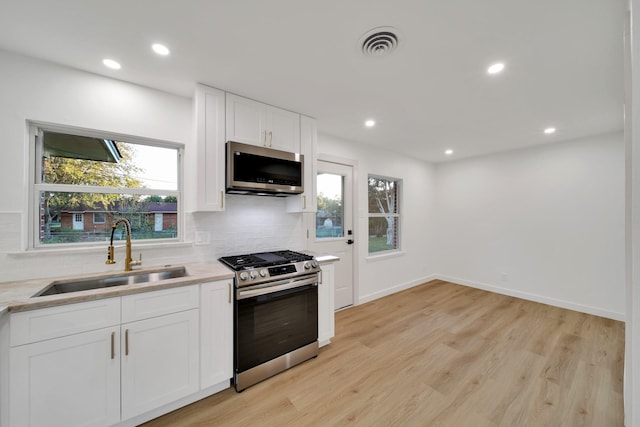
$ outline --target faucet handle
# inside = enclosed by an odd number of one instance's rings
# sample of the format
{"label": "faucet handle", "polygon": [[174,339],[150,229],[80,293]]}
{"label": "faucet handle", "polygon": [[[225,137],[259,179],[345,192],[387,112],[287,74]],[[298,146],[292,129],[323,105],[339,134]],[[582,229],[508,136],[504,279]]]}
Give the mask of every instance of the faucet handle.
{"label": "faucet handle", "polygon": [[131,266],[137,266],[142,265],[142,255],[143,254],[139,253],[139,260],[132,260],[130,263]]}

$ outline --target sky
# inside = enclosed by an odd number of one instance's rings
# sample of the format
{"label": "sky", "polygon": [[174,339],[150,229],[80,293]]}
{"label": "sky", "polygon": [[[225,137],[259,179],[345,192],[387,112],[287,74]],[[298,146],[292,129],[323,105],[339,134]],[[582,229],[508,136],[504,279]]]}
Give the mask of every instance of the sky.
{"label": "sky", "polygon": [[137,177],[143,181],[146,188],[155,189],[177,190],[177,150],[159,147],[155,147],[136,144],[133,146],[135,150],[135,164],[143,170]]}

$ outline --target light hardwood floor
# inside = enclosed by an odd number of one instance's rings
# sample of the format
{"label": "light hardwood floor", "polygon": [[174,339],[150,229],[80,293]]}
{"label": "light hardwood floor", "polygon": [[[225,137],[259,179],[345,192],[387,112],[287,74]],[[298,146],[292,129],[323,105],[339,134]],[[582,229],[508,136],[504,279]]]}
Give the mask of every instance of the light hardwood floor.
{"label": "light hardwood floor", "polygon": [[230,389],[147,423],[145,427],[176,426],[472,426],[623,426],[622,380],[623,376],[624,323],[440,281],[434,281],[375,301],[336,313],[336,336],[331,344],[321,349],[319,357],[302,364],[239,393]]}

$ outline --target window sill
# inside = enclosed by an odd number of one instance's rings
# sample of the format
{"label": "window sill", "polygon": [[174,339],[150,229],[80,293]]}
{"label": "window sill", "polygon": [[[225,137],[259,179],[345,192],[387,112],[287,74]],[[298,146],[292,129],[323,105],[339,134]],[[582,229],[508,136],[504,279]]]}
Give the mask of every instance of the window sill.
{"label": "window sill", "polygon": [[399,251],[391,251],[379,254],[371,255],[368,256],[364,259],[368,262],[375,262],[385,260],[390,258],[394,258],[404,256],[405,252],[401,250],[397,250]]}
{"label": "window sill", "polygon": [[[50,249],[44,248],[33,248],[25,251],[17,252],[10,252],[6,253],[7,256],[18,258],[46,255],[50,254],[63,255],[68,255],[106,252],[108,241],[105,245],[85,247],[61,248]],[[189,241],[183,242],[148,243],[138,243],[132,242],[132,248],[134,251],[148,249],[177,248],[182,247],[190,247],[193,243]],[[125,241],[117,241],[116,248],[125,246]]]}

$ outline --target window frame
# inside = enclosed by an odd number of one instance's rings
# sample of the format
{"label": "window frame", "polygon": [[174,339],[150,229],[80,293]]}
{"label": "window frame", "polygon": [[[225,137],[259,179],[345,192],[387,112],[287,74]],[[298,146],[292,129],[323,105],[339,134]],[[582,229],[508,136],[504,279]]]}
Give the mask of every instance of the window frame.
{"label": "window frame", "polygon": [[[401,209],[403,197],[402,190],[402,180],[403,179],[376,174],[369,173],[367,176],[367,231],[367,256],[370,257],[383,256],[402,252],[402,247],[401,228],[402,220]],[[396,187],[396,204],[394,213],[369,212],[369,180],[371,178],[393,182]],[[388,249],[374,252],[370,252],[369,241],[369,223],[372,218],[385,218],[388,217],[395,217],[396,243],[396,248]]]}
{"label": "window frame", "polygon": [[[27,121],[29,150],[29,225],[27,250],[59,250],[88,247],[102,247],[105,242],[59,243],[41,243],[39,239],[40,228],[40,193],[46,191],[138,195],[153,196],[172,196],[177,198],[177,220],[178,228],[176,237],[170,238],[146,239],[133,240],[137,244],[151,244],[155,245],[172,244],[184,242],[184,144],[111,132],[33,121]],[[173,149],[177,151],[177,190],[167,190],[159,189],[110,187],[46,183],[42,182],[42,170],[43,140],[42,136],[44,131],[63,133],[94,138],[109,139],[134,144]]]}

